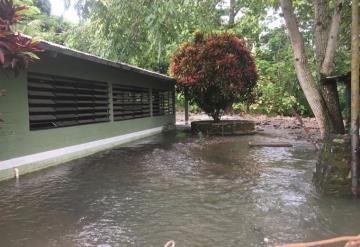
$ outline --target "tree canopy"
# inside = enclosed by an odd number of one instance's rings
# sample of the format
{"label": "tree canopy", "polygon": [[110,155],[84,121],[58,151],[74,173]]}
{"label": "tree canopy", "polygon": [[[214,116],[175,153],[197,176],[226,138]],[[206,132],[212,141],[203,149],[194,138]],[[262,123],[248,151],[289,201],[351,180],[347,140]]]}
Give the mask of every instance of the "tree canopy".
{"label": "tree canopy", "polygon": [[171,75],[177,80],[179,88],[182,92],[186,93],[190,100],[196,103],[209,115],[216,121],[219,121],[226,107],[233,104],[236,99],[249,97],[255,85],[257,78],[255,63],[248,50],[245,41],[239,38],[235,35],[227,32],[221,33],[214,33],[207,35],[200,33],[196,33],[193,41],[182,44],[173,55],[169,69]]}
{"label": "tree canopy", "polygon": [[[313,114],[301,89],[292,62],[292,49],[280,6],[277,0],[169,0],[108,0],[104,1],[90,0],[73,0],[80,17],[80,22],[75,24],[68,23],[60,17],[49,16],[49,6],[47,0],[17,0],[29,3],[34,9],[34,13],[27,25],[16,28],[26,33],[106,58],[124,62],[161,72],[166,74],[171,55],[179,45],[190,40],[196,32],[212,32],[229,30],[242,37],[248,43],[250,51],[256,59],[256,65],[258,69],[259,79],[255,90],[256,100],[249,109],[256,112],[292,115],[294,110],[302,114]],[[314,2],[323,0],[292,0],[293,5],[305,47],[305,52],[309,62],[311,73],[315,76],[315,80],[319,81],[320,75],[317,67],[315,39],[315,13]],[[341,13],[340,27],[334,62],[334,69],[333,74],[343,74],[349,71],[350,37],[349,33],[350,13],[349,0],[345,0]],[[327,0],[328,5],[327,14],[331,16],[335,5],[335,0]],[[344,99],[340,94],[340,103],[344,105]],[[69,6],[69,0],[64,0],[65,4]],[[243,109],[241,104],[234,107]]]}

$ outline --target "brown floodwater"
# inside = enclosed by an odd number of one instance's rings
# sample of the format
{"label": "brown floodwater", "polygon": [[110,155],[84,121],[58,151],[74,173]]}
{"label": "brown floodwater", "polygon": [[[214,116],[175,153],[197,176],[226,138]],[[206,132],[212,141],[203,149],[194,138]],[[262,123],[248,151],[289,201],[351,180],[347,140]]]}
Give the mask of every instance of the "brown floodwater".
{"label": "brown floodwater", "polygon": [[[176,131],[145,139],[124,147],[119,147],[85,158],[73,161],[66,164],[20,177],[19,181],[11,180],[0,183],[0,246],[10,247],[15,246],[37,247],[48,246],[97,246],[101,247],[132,246],[163,246],[170,238],[176,242],[176,247],[185,246],[270,246],[276,243],[316,240],[341,235],[360,234],[360,202],[349,198],[332,198],[318,194],[312,183],[312,175],[315,168],[317,154],[312,145],[291,139],[286,133],[268,132],[252,136],[204,138],[190,136],[184,132]],[[293,141],[296,145],[292,148],[248,147],[248,141],[275,141]],[[264,243],[264,238],[270,239],[268,245]]]}

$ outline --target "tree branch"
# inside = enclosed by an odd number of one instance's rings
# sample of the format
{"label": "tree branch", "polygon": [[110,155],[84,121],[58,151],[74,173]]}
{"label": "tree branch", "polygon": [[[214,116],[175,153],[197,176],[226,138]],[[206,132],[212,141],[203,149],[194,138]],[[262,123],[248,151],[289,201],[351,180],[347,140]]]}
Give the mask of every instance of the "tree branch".
{"label": "tree branch", "polygon": [[344,0],[337,0],[334,9],[334,11],[331,22],[330,30],[327,43],[325,56],[321,67],[320,73],[327,76],[331,74],[333,72],[334,68],[334,59],[336,50],[338,34],[341,20],[341,12],[343,5]]}
{"label": "tree branch", "polygon": [[311,72],[309,64],[305,54],[305,48],[303,39],[299,29],[298,25],[292,4],[291,0],[280,0],[281,7],[290,38],[293,50],[294,58],[294,63],[297,76],[301,87],[306,97],[319,125],[322,137],[323,137],[327,134],[332,132],[333,125],[332,127],[330,116],[328,112],[326,104],[322,95],[319,89]]}
{"label": "tree branch", "polygon": [[235,9],[235,0],[230,0],[229,13],[229,18],[228,27],[231,28],[234,26],[235,20],[235,14],[236,16]]}
{"label": "tree branch", "polygon": [[314,31],[315,37],[314,36],[315,41],[316,63],[318,71],[320,72],[322,64],[323,63],[326,51],[327,42],[329,35],[330,18],[329,13],[329,0],[313,0],[314,11],[315,17],[315,33]]}

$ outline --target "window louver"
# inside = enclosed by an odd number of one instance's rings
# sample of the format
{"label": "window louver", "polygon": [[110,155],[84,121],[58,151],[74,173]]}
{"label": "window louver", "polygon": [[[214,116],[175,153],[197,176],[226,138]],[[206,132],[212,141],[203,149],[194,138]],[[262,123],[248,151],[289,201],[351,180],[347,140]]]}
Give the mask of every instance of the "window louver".
{"label": "window louver", "polygon": [[174,92],[172,91],[165,91],[161,90],[153,89],[152,94],[153,116],[169,115],[174,114]]}
{"label": "window louver", "polygon": [[28,94],[29,104],[30,130],[36,130],[86,124],[109,121],[109,102],[108,87],[107,83],[83,80],[78,79],[38,74],[29,73],[28,78]]}
{"label": "window louver", "polygon": [[123,86],[114,84],[112,89],[113,93],[113,110],[114,120],[117,121],[132,119],[139,118],[150,117],[150,104],[149,89],[145,88]]}

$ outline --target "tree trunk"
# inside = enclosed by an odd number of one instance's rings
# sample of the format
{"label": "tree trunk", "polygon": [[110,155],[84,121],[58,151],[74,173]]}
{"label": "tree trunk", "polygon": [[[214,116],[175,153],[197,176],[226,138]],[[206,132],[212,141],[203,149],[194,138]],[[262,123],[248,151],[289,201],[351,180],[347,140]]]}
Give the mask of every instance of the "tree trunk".
{"label": "tree trunk", "polygon": [[333,16],[331,21],[331,25],[329,30],[328,39],[327,43],[326,48],[325,56],[322,63],[320,73],[328,76],[332,74],[334,70],[334,60],[336,49],[337,41],[339,30],[341,19],[341,11],[343,7],[344,2],[343,1],[345,0],[337,0],[335,4]]}
{"label": "tree trunk", "polygon": [[326,105],[330,114],[331,119],[333,127],[333,133],[342,134],[346,133],[345,132],[344,124],[340,106],[340,102],[336,82],[332,83],[328,83],[324,84],[321,79],[320,83],[321,83],[322,94],[326,103]]}
{"label": "tree trunk", "polygon": [[212,111],[211,114],[210,114],[214,121],[215,122],[220,122],[221,118],[221,111],[220,109],[216,109]]}
{"label": "tree trunk", "polygon": [[328,14],[329,12],[329,0],[313,0],[314,9],[315,17],[315,31],[314,29],[315,34],[314,36],[315,42],[316,64],[318,69],[321,68],[323,61],[325,56],[328,38],[330,22],[330,18]]}
{"label": "tree trunk", "polygon": [[332,84],[328,83],[324,84],[322,79],[326,76],[332,75],[334,68],[334,59],[336,48],[337,38],[340,22],[340,13],[342,6],[342,0],[337,0],[336,2],[332,19],[329,17],[329,0],[313,0],[315,15],[315,43],[316,61],[317,69],[323,96],[330,115],[334,130],[335,133],[343,134],[345,131],[340,106],[339,98],[336,83]]}
{"label": "tree trunk", "polygon": [[230,0],[229,15],[228,29],[229,28],[233,28],[234,26],[236,13],[235,6],[235,0]]}
{"label": "tree trunk", "polygon": [[162,49],[161,43],[161,39],[158,44],[158,50],[157,59],[157,63],[158,71],[161,72],[161,66],[160,62]]}
{"label": "tree trunk", "polygon": [[359,150],[359,10],[358,8],[359,4],[358,0],[352,0],[352,20],[351,49],[352,53],[351,68],[351,155],[351,167],[352,187],[352,191],[355,196],[357,196],[359,192],[358,190]]}
{"label": "tree trunk", "polygon": [[289,0],[280,0],[280,4],[283,12],[286,24],[290,38],[293,50],[295,68],[296,72],[300,85],[311,108],[314,114],[320,129],[321,135],[323,137],[333,132],[333,127],[330,115],[323,97],[319,88],[311,72],[309,64],[305,55],[305,49],[303,39],[300,33],[294,12],[292,4]]}

